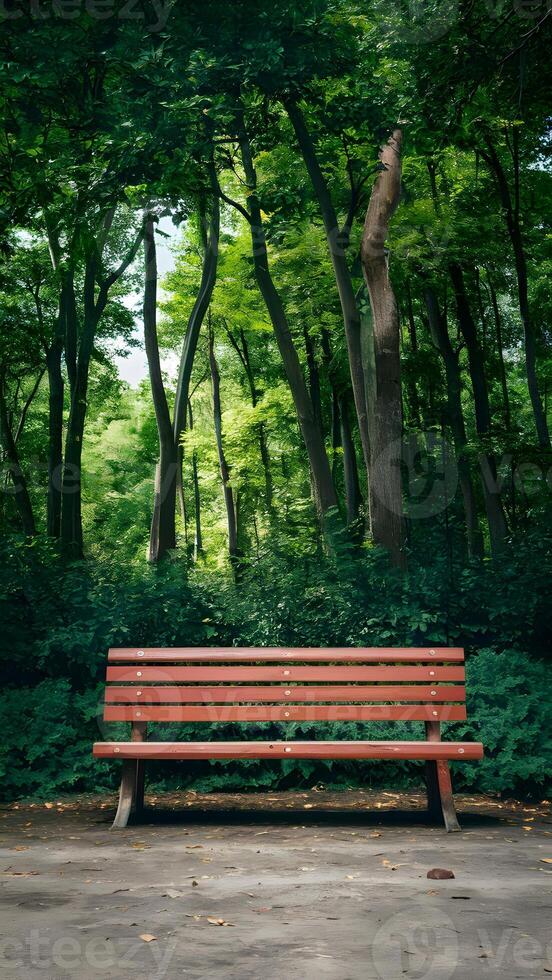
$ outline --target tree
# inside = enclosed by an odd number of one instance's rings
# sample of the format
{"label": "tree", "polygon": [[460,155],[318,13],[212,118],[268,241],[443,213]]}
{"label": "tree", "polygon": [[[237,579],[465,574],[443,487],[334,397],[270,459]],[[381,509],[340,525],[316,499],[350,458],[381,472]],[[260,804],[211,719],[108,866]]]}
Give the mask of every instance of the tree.
{"label": "tree", "polygon": [[404,565],[403,530],[402,477],[400,463],[402,439],[402,417],[400,367],[400,334],[397,304],[388,273],[388,263],[385,247],[390,219],[399,202],[401,182],[401,161],[402,131],[397,128],[382,149],[380,155],[381,170],[374,183],[365,219],[361,252],[363,268],[371,305],[371,347],[372,372],[365,384],[368,395],[370,430],[370,483],[372,530],[375,542],[387,548],[395,564]]}

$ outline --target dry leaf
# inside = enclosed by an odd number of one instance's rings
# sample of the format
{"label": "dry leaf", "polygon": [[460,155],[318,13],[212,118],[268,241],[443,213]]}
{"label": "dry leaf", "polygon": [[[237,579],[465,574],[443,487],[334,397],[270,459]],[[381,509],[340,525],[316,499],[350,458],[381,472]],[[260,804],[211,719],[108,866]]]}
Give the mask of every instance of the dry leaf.
{"label": "dry leaf", "polygon": [[404,866],[405,866],[405,863],[398,863],[394,864],[390,861],[388,859],[384,859],[382,862],[383,866],[393,871],[398,869],[399,867]]}
{"label": "dry leaf", "polygon": [[149,943],[156,940],[158,938],[157,937],[151,934],[142,934],[138,937],[142,940],[147,943]]}
{"label": "dry leaf", "polygon": [[218,926],[232,926],[234,925],[221,918],[207,917],[207,921],[211,924]]}
{"label": "dry leaf", "polygon": [[454,873],[451,870],[439,868],[434,868],[427,872],[427,879],[437,880],[454,879],[455,877]]}
{"label": "dry leaf", "polygon": [[541,858],[540,860],[544,863],[551,864],[552,864],[552,858]]}
{"label": "dry leaf", "polygon": [[382,836],[383,835],[379,832],[373,832],[368,836],[371,838],[378,838]]}
{"label": "dry leaf", "polygon": [[36,876],[41,873],[37,871],[6,871],[4,873],[10,876],[28,877],[32,876]]}

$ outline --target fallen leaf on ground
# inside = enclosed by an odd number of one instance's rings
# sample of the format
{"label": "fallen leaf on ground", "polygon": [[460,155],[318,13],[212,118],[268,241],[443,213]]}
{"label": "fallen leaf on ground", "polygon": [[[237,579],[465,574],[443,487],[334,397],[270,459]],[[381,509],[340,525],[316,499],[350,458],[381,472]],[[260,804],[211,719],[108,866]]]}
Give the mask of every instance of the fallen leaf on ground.
{"label": "fallen leaf on ground", "polygon": [[541,858],[540,860],[544,863],[551,864],[552,864],[552,858]]}
{"label": "fallen leaf on ground", "polygon": [[207,917],[207,921],[211,924],[218,926],[231,926],[234,925],[221,918]]}
{"label": "fallen leaf on ground", "polygon": [[184,892],[168,888],[162,897],[168,897],[174,899],[184,897]]}
{"label": "fallen leaf on ground", "polygon": [[157,937],[151,934],[142,934],[138,937],[142,940],[147,943],[154,941],[158,938]]}
{"label": "fallen leaf on ground", "polygon": [[433,868],[427,872],[427,879],[437,880],[454,879],[455,877],[454,873],[451,870],[439,868]]}
{"label": "fallen leaf on ground", "polygon": [[25,877],[36,876],[41,873],[37,871],[6,871],[4,873],[10,876],[16,876]]}

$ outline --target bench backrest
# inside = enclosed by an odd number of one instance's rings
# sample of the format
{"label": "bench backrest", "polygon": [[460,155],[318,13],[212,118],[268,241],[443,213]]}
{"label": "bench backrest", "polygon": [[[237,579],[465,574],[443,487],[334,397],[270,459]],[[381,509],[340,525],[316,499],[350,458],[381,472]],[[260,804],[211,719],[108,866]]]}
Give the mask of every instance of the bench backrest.
{"label": "bench backrest", "polygon": [[433,722],[465,720],[464,651],[458,648],[312,648],[308,649],[272,648],[126,648],[109,650],[104,715],[105,721],[125,721],[140,725],[150,722],[217,722],[380,721],[418,721]]}

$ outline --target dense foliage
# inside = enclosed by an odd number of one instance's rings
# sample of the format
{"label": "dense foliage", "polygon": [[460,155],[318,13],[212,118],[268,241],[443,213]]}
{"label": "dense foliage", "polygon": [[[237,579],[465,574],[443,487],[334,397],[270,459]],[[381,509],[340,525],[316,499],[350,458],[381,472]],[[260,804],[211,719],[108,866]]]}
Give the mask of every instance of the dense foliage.
{"label": "dense foliage", "polygon": [[[481,739],[489,751],[483,764],[458,766],[456,785],[505,793],[545,791],[552,754],[547,720],[550,611],[552,236],[549,105],[549,18],[537,9],[476,1],[410,5],[321,0],[190,3],[165,10],[167,21],[55,11],[40,20],[31,9],[6,20],[0,42],[0,79],[5,125],[0,137],[0,431],[3,460],[0,563],[2,794],[6,799],[114,786],[114,767],[91,760],[90,745],[97,736],[107,647],[121,645],[461,645],[468,649],[469,724],[454,731]],[[159,763],[152,774],[159,784],[239,787],[408,782],[416,767],[286,761],[282,767],[256,763],[188,767],[179,777]],[[145,349],[148,367],[130,385],[118,375],[122,359]],[[383,738],[401,726],[338,725],[339,736]],[[172,271],[158,274],[160,246],[173,251]],[[295,724],[305,737],[329,733]]]}
{"label": "dense foliage", "polygon": [[[487,750],[485,762],[458,767],[455,774],[457,786],[510,794],[547,792],[552,749],[548,720],[551,707],[545,647],[550,629],[547,564],[551,542],[538,536],[528,541],[511,563],[499,570],[474,562],[451,580],[446,560],[414,565],[406,580],[378,553],[351,562],[346,558],[320,560],[314,552],[290,556],[289,541],[275,541],[246,574],[239,588],[215,570],[194,570],[188,577],[179,561],[160,568],[118,567],[106,559],[66,566],[34,545],[12,544],[2,553],[1,578],[6,649],[10,651],[3,672],[0,717],[5,735],[0,756],[3,798],[33,795],[44,798],[73,790],[91,791],[114,787],[117,777],[111,764],[92,760],[91,741],[123,735],[124,726],[102,722],[105,658],[109,645],[127,645],[138,637],[145,645],[412,645],[465,643],[468,651],[469,723],[453,725],[455,734],[483,740]],[[414,764],[357,764],[290,760],[281,765],[260,762],[187,765],[177,774],[173,767],[152,763],[151,779],[160,787],[191,785],[205,789],[335,785],[418,785],[421,777]],[[305,737],[422,737],[421,724],[336,724],[329,726],[292,725],[295,734]],[[268,726],[250,724],[223,729],[207,725],[181,726],[184,737],[261,737]],[[159,729],[159,737],[173,737],[176,728]],[[273,738],[279,726],[270,727]]]}

